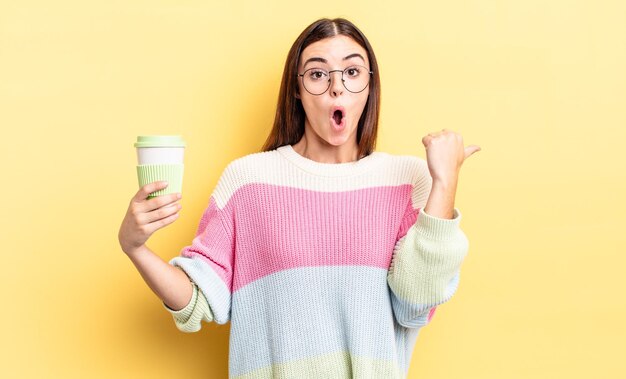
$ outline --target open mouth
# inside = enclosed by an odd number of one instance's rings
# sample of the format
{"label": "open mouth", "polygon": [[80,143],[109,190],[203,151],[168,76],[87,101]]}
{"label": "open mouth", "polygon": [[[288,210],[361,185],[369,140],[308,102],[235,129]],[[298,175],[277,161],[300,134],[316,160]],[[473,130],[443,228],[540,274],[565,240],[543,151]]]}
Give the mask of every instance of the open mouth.
{"label": "open mouth", "polygon": [[333,114],[333,118],[336,124],[340,125],[343,118],[343,113],[340,111],[342,110],[335,110],[335,112]]}

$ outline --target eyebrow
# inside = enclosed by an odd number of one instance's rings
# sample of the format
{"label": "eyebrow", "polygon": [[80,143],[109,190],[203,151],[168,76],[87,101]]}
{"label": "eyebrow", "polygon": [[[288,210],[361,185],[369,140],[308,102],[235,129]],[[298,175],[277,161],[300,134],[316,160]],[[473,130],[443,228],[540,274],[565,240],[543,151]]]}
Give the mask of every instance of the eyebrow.
{"label": "eyebrow", "polygon": [[[321,57],[314,57],[307,59],[302,67],[306,67],[307,64],[311,62],[316,62],[327,63],[329,62],[325,59]],[[364,57],[361,54],[357,53],[353,53],[343,58],[344,61],[355,57],[361,58],[365,63],[365,61]]]}

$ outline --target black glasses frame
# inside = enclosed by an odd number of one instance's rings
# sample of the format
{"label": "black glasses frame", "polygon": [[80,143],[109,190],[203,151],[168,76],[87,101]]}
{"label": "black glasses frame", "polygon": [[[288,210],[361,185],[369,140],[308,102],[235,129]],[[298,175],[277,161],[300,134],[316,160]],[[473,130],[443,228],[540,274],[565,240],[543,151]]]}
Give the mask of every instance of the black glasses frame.
{"label": "black glasses frame", "polygon": [[[341,72],[341,77],[342,83],[344,87],[348,91],[352,93],[359,93],[363,91],[368,87],[371,80],[371,76],[374,72],[370,70],[367,71],[370,77],[369,77],[367,85],[363,89],[359,91],[352,91],[346,87],[345,82],[344,75],[346,71],[356,66],[353,65],[343,70],[333,70],[327,71],[329,75],[327,88],[322,92],[317,94],[312,92],[308,90],[304,84],[304,79],[302,83],[306,91],[312,95],[317,96],[321,95],[328,91],[330,87],[331,81],[331,73],[336,72]],[[321,69],[317,67],[313,67],[306,70],[301,74],[295,75],[298,77],[303,77],[309,71],[315,69]],[[361,67],[365,68],[367,70],[366,66],[355,65]]]}

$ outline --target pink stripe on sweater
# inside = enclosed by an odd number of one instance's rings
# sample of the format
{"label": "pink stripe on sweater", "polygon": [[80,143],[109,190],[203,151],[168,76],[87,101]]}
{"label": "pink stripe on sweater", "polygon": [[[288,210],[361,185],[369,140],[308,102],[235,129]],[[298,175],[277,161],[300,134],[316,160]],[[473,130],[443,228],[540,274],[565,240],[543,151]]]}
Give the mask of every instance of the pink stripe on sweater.
{"label": "pink stripe on sweater", "polygon": [[[282,186],[255,183],[243,186],[236,191],[223,209],[217,208],[213,196],[201,220],[197,238],[191,246],[184,249],[184,255],[191,256],[197,253],[215,269],[233,292],[253,281],[278,271],[306,266],[341,265],[364,265],[388,269],[397,239],[405,235],[408,229],[416,220],[418,211],[411,207],[411,184],[377,187],[341,192],[322,192]],[[231,274],[234,260],[237,268],[233,278]]]}
{"label": "pink stripe on sweater", "polygon": [[434,315],[437,308],[436,306],[432,308],[431,308],[429,312],[428,319],[427,317],[427,322],[430,322]]}

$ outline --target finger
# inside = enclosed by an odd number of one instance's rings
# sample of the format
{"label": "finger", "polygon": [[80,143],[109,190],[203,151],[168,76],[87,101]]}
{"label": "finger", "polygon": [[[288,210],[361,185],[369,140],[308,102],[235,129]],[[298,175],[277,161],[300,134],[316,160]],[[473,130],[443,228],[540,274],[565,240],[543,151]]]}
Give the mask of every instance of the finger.
{"label": "finger", "polygon": [[146,226],[146,230],[148,234],[152,234],[153,233],[157,230],[166,226],[172,223],[179,217],[179,213],[177,212],[175,213],[150,223]]}
{"label": "finger", "polygon": [[440,131],[428,133],[428,137],[429,136],[432,138],[437,138],[437,137],[451,133],[454,133],[447,129],[443,129]]}
{"label": "finger", "polygon": [[157,181],[145,185],[139,189],[139,190],[133,198],[134,201],[139,202],[146,200],[150,194],[164,188],[168,186],[167,182],[163,181]]}
{"label": "finger", "polygon": [[425,147],[427,147],[430,142],[432,139],[432,138],[429,133],[429,135],[425,136],[422,138],[422,142]]}
{"label": "finger", "polygon": [[465,151],[465,159],[474,153],[481,150],[481,149],[479,146],[475,145],[469,145],[464,149]]}
{"label": "finger", "polygon": [[181,203],[177,201],[176,202],[169,204],[149,212],[144,213],[141,217],[141,224],[149,224],[167,217],[173,214],[178,212],[182,207]]}
{"label": "finger", "polygon": [[155,197],[143,202],[137,209],[141,212],[148,212],[164,207],[173,203],[177,201],[182,197],[180,193],[171,193],[173,194],[168,194]]}

